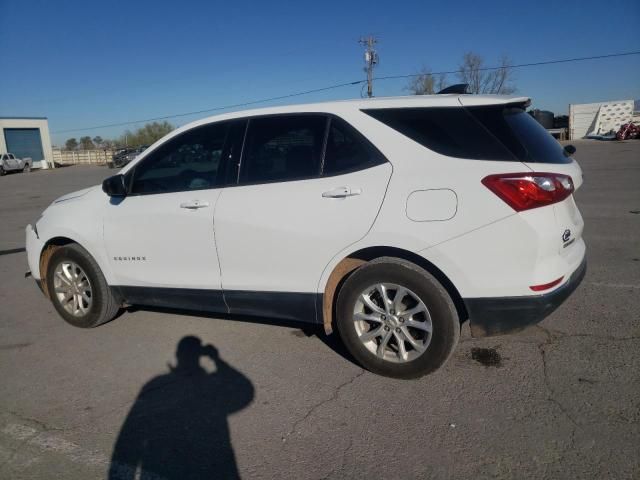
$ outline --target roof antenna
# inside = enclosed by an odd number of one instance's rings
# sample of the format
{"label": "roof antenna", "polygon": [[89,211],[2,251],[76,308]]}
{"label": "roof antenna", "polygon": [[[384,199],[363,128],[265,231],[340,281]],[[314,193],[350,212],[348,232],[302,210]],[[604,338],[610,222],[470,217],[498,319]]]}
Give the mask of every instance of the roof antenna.
{"label": "roof antenna", "polygon": [[469,93],[468,88],[469,84],[465,83],[460,83],[462,84],[458,84],[452,85],[443,89],[436,93],[439,94],[467,94]]}

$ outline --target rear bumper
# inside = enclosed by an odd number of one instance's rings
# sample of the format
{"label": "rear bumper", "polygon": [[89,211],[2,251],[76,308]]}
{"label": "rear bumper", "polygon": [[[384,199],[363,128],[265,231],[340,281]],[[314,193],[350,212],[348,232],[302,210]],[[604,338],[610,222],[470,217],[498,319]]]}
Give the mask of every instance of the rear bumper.
{"label": "rear bumper", "polygon": [[527,327],[538,323],[548,316],[566,300],[582,281],[586,273],[586,256],[577,268],[571,275],[568,281],[550,293],[534,296],[506,297],[470,298],[463,299],[469,315],[472,336],[477,337],[500,335],[519,331]]}

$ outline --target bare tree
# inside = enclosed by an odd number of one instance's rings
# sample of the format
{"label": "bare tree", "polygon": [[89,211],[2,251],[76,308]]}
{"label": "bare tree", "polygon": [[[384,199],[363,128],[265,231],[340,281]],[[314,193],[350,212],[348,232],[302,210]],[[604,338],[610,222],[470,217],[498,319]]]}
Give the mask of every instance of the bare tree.
{"label": "bare tree", "polygon": [[483,57],[473,52],[468,52],[463,56],[463,60],[458,73],[459,80],[463,83],[469,84],[469,92],[476,94],[509,94],[515,92],[515,87],[512,82],[513,78],[513,70],[512,63],[508,57],[504,56],[500,59],[500,64],[498,68],[490,68],[485,66]]}
{"label": "bare tree", "polygon": [[432,74],[429,68],[423,67],[420,73],[412,78],[404,89],[415,95],[427,95],[434,94],[446,87],[447,79],[445,74]]}

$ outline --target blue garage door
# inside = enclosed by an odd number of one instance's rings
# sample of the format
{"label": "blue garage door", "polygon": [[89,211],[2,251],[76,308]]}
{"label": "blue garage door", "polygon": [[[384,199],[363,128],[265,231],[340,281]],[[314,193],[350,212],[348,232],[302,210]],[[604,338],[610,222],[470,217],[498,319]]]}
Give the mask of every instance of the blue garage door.
{"label": "blue garage door", "polygon": [[41,136],[39,128],[31,129],[17,129],[5,128],[4,133],[8,153],[13,153],[17,158],[31,157],[34,162],[40,161],[44,159]]}

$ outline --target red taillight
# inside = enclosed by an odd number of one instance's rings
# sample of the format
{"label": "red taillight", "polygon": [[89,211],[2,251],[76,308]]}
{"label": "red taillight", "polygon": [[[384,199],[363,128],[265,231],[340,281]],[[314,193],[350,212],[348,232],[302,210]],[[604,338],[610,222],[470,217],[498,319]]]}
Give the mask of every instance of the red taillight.
{"label": "red taillight", "polygon": [[562,201],[572,194],[574,190],[573,182],[570,176],[561,174],[549,173],[527,172],[529,173],[501,174],[489,175],[483,179],[482,183],[516,211],[522,211],[548,205]]}
{"label": "red taillight", "polygon": [[545,284],[532,286],[528,287],[533,291],[542,291],[547,290],[557,285],[562,281],[564,277],[561,277],[551,282]]}

